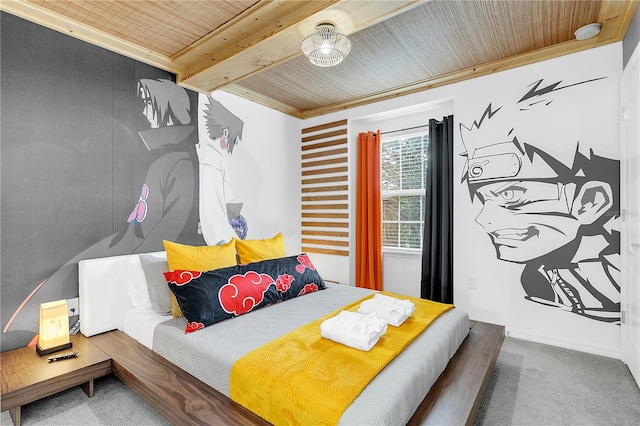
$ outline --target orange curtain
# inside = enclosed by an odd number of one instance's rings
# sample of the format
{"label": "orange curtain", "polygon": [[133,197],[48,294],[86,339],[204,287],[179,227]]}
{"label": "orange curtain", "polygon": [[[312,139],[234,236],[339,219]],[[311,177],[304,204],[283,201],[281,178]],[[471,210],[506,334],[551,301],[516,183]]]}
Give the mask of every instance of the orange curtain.
{"label": "orange curtain", "polygon": [[377,132],[359,133],[358,140],[357,182],[356,207],[356,286],[377,290],[382,290],[382,216],[381,185],[380,181],[381,169],[380,157],[381,135],[379,129]]}

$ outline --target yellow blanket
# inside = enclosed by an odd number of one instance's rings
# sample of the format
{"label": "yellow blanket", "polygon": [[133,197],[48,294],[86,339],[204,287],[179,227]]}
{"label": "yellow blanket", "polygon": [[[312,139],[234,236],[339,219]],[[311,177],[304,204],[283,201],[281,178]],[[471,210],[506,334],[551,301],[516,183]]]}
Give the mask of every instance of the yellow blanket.
{"label": "yellow blanket", "polygon": [[232,367],[230,378],[230,398],[234,400],[275,425],[330,425],[337,424],[342,414],[373,378],[426,328],[433,320],[453,306],[389,293],[384,293],[393,297],[413,302],[415,306],[414,314],[399,327],[389,326],[386,333],[371,350],[366,352],[343,345],[320,337],[320,323],[344,310],[357,311],[361,302],[373,296],[366,297],[318,319],[268,343],[237,360]]}

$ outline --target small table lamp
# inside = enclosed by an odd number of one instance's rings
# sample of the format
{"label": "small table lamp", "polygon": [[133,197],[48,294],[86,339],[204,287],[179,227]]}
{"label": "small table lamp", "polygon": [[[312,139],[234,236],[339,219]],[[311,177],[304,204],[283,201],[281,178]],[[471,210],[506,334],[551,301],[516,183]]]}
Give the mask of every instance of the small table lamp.
{"label": "small table lamp", "polygon": [[36,346],[37,353],[41,356],[73,347],[70,340],[69,329],[68,309],[66,300],[55,301],[40,304],[39,333],[38,342]]}

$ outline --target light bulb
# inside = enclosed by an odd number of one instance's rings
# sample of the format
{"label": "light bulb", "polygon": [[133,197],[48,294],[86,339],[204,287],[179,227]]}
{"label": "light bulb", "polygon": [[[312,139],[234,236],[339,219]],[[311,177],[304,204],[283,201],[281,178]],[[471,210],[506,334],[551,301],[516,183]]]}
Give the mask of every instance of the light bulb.
{"label": "light bulb", "polygon": [[331,49],[329,42],[326,39],[322,44],[320,49],[322,53],[326,55],[326,54],[330,53]]}

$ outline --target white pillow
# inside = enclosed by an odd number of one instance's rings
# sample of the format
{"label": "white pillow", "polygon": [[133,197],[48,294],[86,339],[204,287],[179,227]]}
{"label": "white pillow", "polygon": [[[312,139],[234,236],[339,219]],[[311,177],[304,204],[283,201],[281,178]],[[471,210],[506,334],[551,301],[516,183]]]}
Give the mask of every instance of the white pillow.
{"label": "white pillow", "polygon": [[129,281],[128,289],[131,300],[132,307],[136,309],[148,310],[152,309],[152,306],[147,286],[146,278],[138,256],[130,256],[128,264],[128,273]]}
{"label": "white pillow", "polygon": [[147,287],[152,309],[157,313],[161,315],[171,315],[171,297],[168,285],[163,273],[169,270],[167,261],[166,252],[161,254],[143,253],[139,254],[140,262],[146,278]]}

